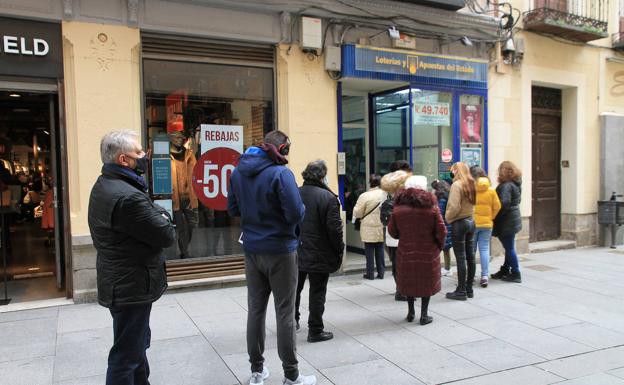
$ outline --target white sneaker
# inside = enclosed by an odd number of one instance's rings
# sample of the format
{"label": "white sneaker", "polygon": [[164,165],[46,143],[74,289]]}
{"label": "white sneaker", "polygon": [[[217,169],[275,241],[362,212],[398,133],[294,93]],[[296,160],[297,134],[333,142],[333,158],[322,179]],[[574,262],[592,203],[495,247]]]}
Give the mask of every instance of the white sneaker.
{"label": "white sneaker", "polygon": [[308,376],[304,376],[300,374],[298,378],[294,381],[284,378],[283,385],[316,385],[316,378],[314,375]]}
{"label": "white sneaker", "polygon": [[452,274],[450,269],[448,270],[444,268],[441,268],[441,272],[442,276],[450,276]]}
{"label": "white sneaker", "polygon": [[269,377],[270,373],[267,367],[263,365],[263,369],[262,373],[258,372],[253,372],[250,380],[249,385],[264,385],[264,380],[265,380]]}

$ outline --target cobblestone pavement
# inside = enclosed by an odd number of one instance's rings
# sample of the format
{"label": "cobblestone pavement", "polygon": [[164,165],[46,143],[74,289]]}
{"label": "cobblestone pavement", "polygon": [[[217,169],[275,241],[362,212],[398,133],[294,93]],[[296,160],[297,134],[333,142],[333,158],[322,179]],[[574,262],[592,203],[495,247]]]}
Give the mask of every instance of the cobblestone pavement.
{"label": "cobblestone pavement", "polygon": [[[335,340],[313,344],[307,343],[305,321],[298,333],[298,352],[301,372],[317,374],[319,384],[356,385],[392,385],[453,383],[458,384],[624,384],[624,250],[588,248],[522,256],[523,284],[516,284],[493,281],[487,289],[475,288],[475,298],[464,302],[446,300],[441,293],[432,298],[430,310],[435,322],[425,326],[404,321],[407,304],[393,301],[394,284],[389,273],[385,280],[363,281],[360,274],[334,277],[330,281],[325,315],[326,329],[335,333]],[[152,385],[230,385],[249,382],[249,370],[245,345],[246,288],[235,288],[168,294],[155,304],[152,315],[152,344],[148,353],[152,370]],[[112,341],[111,317],[107,310],[95,304],[82,304],[14,312],[0,313],[0,385],[70,384],[80,385],[103,384],[108,350]],[[270,303],[267,318],[267,339],[266,360],[272,374],[266,384],[280,384],[283,376],[276,349],[274,312]],[[444,277],[443,293],[454,288],[453,277]],[[489,270],[498,270],[500,259],[495,259]],[[302,320],[308,319],[304,310]]]}

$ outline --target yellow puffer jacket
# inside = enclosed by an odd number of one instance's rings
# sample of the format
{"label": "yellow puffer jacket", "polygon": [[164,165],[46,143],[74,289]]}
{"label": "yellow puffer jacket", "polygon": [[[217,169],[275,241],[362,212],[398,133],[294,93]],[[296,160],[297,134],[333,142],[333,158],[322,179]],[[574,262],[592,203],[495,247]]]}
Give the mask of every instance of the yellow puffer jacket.
{"label": "yellow puffer jacket", "polygon": [[477,196],[476,197],[476,204],[474,208],[474,217],[476,228],[493,228],[493,220],[498,213],[501,207],[501,203],[495,190],[491,187],[489,179],[484,177],[479,177],[476,183]]}

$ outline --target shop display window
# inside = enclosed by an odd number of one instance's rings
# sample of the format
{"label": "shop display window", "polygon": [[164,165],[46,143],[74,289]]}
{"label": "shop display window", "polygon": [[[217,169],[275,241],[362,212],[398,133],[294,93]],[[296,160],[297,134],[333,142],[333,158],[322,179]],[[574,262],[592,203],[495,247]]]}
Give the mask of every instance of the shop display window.
{"label": "shop display window", "polygon": [[[145,144],[152,154],[152,166],[149,173],[150,193],[154,201],[170,211],[176,226],[177,242],[164,252],[168,260],[197,258],[214,259],[243,253],[242,246],[239,242],[240,232],[239,219],[230,217],[225,208],[229,178],[239,154],[249,147],[260,143],[265,134],[274,128],[273,95],[273,68],[268,68],[145,59],[143,65]],[[229,157],[228,164],[216,165],[207,160],[206,153],[212,150],[218,151],[221,157]],[[224,144],[214,144],[221,139]]]}
{"label": "shop display window", "polygon": [[460,155],[461,161],[466,163],[470,166],[476,165],[483,167],[484,161],[483,145],[484,141],[484,97],[477,95],[462,94],[459,98],[459,108],[460,114],[459,121],[460,143]]}

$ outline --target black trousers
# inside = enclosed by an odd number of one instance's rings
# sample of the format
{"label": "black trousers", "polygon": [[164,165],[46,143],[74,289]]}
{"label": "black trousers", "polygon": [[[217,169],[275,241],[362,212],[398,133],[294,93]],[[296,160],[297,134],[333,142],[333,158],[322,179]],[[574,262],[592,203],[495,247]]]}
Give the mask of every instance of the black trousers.
{"label": "black trousers", "polygon": [[309,296],[309,311],[308,326],[309,334],[318,334],[324,331],[323,316],[325,308],[327,286],[329,277],[329,273],[311,273],[299,271],[295,308],[295,318],[298,322],[300,318],[299,305],[300,307],[301,293],[305,284],[306,278],[309,278],[310,283]]}
{"label": "black trousers", "polygon": [[384,242],[365,242],[366,269],[368,277],[374,277],[374,271],[375,267],[379,276],[383,277],[385,272],[384,246]]}
{"label": "black trousers", "polygon": [[149,385],[148,379],[150,371],[146,351],[150,347],[151,333],[149,322],[152,304],[109,308],[113,321],[114,344],[109,353],[108,360],[108,367],[106,377],[106,385]]}
{"label": "black trousers", "polygon": [[472,282],[474,278],[476,269],[475,260],[474,238],[475,224],[472,218],[463,218],[452,223],[452,243],[457,263],[458,281],[457,292],[472,292]]}

